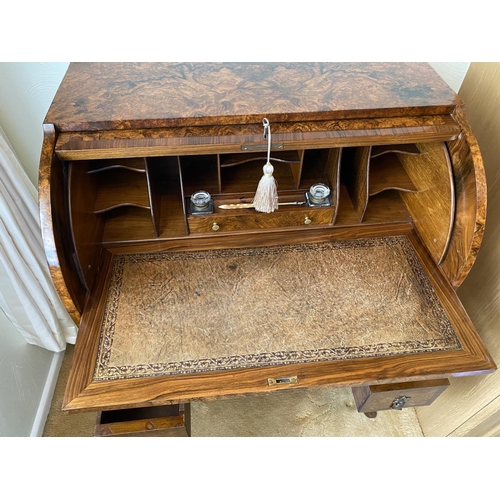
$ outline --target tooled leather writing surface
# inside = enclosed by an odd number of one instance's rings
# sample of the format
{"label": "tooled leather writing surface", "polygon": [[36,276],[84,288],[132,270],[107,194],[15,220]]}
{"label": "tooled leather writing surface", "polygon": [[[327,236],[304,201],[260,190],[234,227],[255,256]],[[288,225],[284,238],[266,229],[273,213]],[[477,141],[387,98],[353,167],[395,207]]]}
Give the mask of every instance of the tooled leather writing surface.
{"label": "tooled leather writing surface", "polygon": [[115,259],[107,301],[94,380],[103,380],[189,373],[369,357],[453,350],[461,349],[460,343],[427,278],[407,237],[391,237],[304,245],[176,253],[172,252],[122,256]]}

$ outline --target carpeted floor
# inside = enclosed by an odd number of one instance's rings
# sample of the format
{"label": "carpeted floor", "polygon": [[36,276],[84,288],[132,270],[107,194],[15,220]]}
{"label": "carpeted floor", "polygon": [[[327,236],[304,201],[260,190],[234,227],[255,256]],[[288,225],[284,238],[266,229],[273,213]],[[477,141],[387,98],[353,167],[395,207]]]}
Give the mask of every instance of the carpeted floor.
{"label": "carpeted floor", "polygon": [[[272,436],[349,437],[422,437],[422,432],[414,410],[410,408],[399,411],[379,412],[376,418],[371,419],[357,412],[351,390],[347,388],[334,389],[328,388],[287,390],[266,394],[206,402],[191,403],[192,437],[219,437]],[[96,417],[95,413],[68,414],[61,411],[62,400],[73,353],[73,346],[68,346],[60,373],[54,396],[43,434],[44,437],[78,437],[93,436]]]}

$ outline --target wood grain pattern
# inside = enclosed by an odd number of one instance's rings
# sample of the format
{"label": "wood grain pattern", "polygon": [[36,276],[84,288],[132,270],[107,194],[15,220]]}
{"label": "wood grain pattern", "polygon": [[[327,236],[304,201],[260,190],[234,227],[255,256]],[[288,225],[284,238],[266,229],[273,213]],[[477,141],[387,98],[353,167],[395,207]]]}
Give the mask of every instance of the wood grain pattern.
{"label": "wood grain pattern", "polygon": [[358,412],[374,412],[386,410],[391,410],[391,406],[396,398],[405,396],[410,399],[404,403],[404,407],[427,406],[434,402],[437,397],[450,385],[448,379],[438,379],[436,380],[428,380],[417,382],[407,382],[396,384],[385,384],[355,387],[352,390]]}
{"label": "wood grain pattern", "polygon": [[[158,168],[154,168],[153,163],[145,159],[146,165],[146,174],[148,195],[150,210],[150,214],[154,230],[155,236],[159,237],[161,233],[162,218],[161,215],[162,196],[165,188],[162,178],[161,172]],[[164,218],[168,220],[168,217]]]}
{"label": "wood grain pattern", "polygon": [[[267,153],[245,153],[230,155],[223,155],[220,160],[220,166],[221,168],[244,164],[250,162],[257,160],[262,163],[265,163],[267,159]],[[294,151],[284,151],[281,153],[272,152],[270,159],[271,162],[281,162],[289,164],[295,163],[299,164],[301,160],[297,151],[293,150]]]}
{"label": "wood grain pattern", "polygon": [[369,196],[371,197],[388,190],[394,190],[408,192],[416,192],[417,189],[404,169],[396,155],[391,154],[381,156],[371,157],[369,167],[369,177],[368,182]]}
{"label": "wood grain pattern", "polygon": [[144,158],[124,159],[102,160],[89,163],[88,172],[90,174],[97,174],[109,170],[121,169],[134,171],[137,172],[145,172],[145,165]]}
{"label": "wood grain pattern", "polygon": [[177,156],[163,158],[148,158],[148,174],[151,205],[151,211],[147,212],[143,209],[132,207],[125,207],[106,213],[106,223],[102,240],[104,244],[123,241],[141,241],[184,237],[188,234],[184,200]]}
{"label": "wood grain pattern", "polygon": [[[69,385],[63,410],[71,412],[92,411],[121,408],[133,408],[195,401],[199,399],[210,400],[233,394],[245,394],[286,390],[280,386],[269,387],[266,379],[288,376],[293,372],[299,379],[299,387],[312,387],[320,385],[329,385],[343,387],[369,383],[375,384],[380,382],[419,381],[431,378],[445,377],[457,369],[481,366],[487,372],[492,369],[491,364],[480,364],[480,358],[470,354],[454,355],[447,353],[441,355],[437,365],[435,356],[429,353],[410,356],[393,356],[388,363],[382,358],[360,359],[328,363],[319,363],[308,365],[292,365],[255,370],[239,370],[235,372],[220,372],[213,374],[184,375],[175,377],[159,377],[102,382],[79,386],[81,391],[76,392],[76,384]],[[480,375],[481,369],[473,372]]]}
{"label": "wood grain pattern", "polygon": [[[253,193],[251,196],[253,197],[263,173],[262,170],[264,164],[260,159],[252,162],[227,168],[221,168],[221,193],[227,194],[232,193]],[[273,163],[274,170],[273,175],[278,184],[278,195],[283,191],[293,190],[296,189],[296,183],[290,163]]]}
{"label": "wood grain pattern", "polygon": [[[53,123],[58,131],[128,129],[134,128],[216,124],[261,123],[266,116],[272,123],[287,115],[287,121],[301,121],[344,118],[398,116],[451,113],[457,102],[457,97],[427,63],[167,63],[71,63],[46,117],[46,123]],[[77,100],[74,95],[75,88],[79,89]]]}
{"label": "wood grain pattern", "polygon": [[382,155],[389,153],[401,153],[413,155],[421,155],[420,151],[415,144],[390,144],[392,145],[373,146],[372,149],[371,158],[375,158]]}
{"label": "wood grain pattern", "polygon": [[72,364],[68,378],[68,382],[63,400],[63,407],[67,404],[68,399],[72,398],[91,382],[92,378],[93,366],[97,355],[98,343],[98,338],[94,335],[82,335],[81,333],[86,331],[90,332],[99,330],[100,327],[99,322],[102,315],[104,304],[98,299],[106,293],[104,287],[109,279],[110,273],[110,266],[112,257],[109,252],[104,252],[101,270],[96,277],[94,284],[93,293],[89,294],[81,319],[79,327],[79,331],[75,345],[76,362]]}
{"label": "wood grain pattern", "polygon": [[79,323],[85,295],[85,291],[80,282],[78,272],[72,264],[72,260],[67,253],[72,248],[71,237],[68,233],[69,225],[67,210],[64,202],[65,184],[60,164],[54,158],[54,150],[56,139],[55,128],[51,125],[44,125],[44,137],[40,161],[39,184],[39,205],[42,235],[45,252],[51,276],[62,302],[75,323]]}
{"label": "wood grain pattern", "polygon": [[[474,218],[469,219],[463,232],[466,237],[462,246],[453,241],[449,248],[457,254],[447,256],[443,268],[451,278],[460,276],[461,269],[475,259],[472,267],[457,292],[465,308],[494,359],[500,360],[500,337],[497,332],[500,321],[500,296],[497,289],[500,279],[500,253],[498,243],[500,239],[500,170],[497,165],[500,154],[500,118],[498,111],[500,104],[500,63],[472,63],[460,91],[466,104],[467,118],[481,151],[488,188],[488,216],[480,251],[469,255],[474,237]],[[500,420],[500,371],[484,378],[453,380],[450,389],[432,406],[418,412],[424,433],[429,436],[440,436],[487,435]],[[470,187],[469,197],[465,191],[459,211],[469,207],[477,212],[479,203],[483,204],[486,200],[476,200],[478,196],[485,196],[481,189],[486,187],[481,183],[475,187],[474,172],[470,172],[472,182],[462,187]],[[463,156],[460,165],[465,168],[463,161],[468,158],[470,167],[479,168],[478,158]],[[468,177],[465,173],[457,179],[465,183]],[[478,220],[479,237],[481,233],[481,220]]]}
{"label": "wood grain pattern", "polygon": [[95,430],[95,436],[105,437],[130,435],[137,436],[187,437],[190,435],[189,408],[189,404],[185,405],[179,405],[161,406],[131,410],[122,410],[107,412],[99,412],[97,416]]}
{"label": "wood grain pattern", "polygon": [[91,382],[100,328],[96,328],[104,314],[104,300],[98,298],[107,285],[108,273],[103,271],[97,291],[91,300],[92,306],[81,321],[85,326],[81,329],[75,350],[74,361],[65,398],[64,408],[68,411],[89,411],[95,409],[110,409],[118,407],[136,407],[176,403],[201,398],[218,397],[225,394],[264,392],[281,389],[268,386],[267,379],[293,373],[298,375],[300,387],[328,384],[353,386],[367,383],[407,381],[437,378],[451,374],[468,374],[489,372],[496,367],[486,351],[448,282],[426,253],[415,234],[412,241],[454,328],[462,346],[460,350],[363,358],[306,364],[280,366],[215,372],[162,377],[153,377]]}
{"label": "wood grain pattern", "polygon": [[338,211],[340,196],[341,172],[342,150],[339,148],[330,148],[327,152],[327,156],[324,162],[324,171],[327,182],[325,183],[331,188],[331,198],[333,207],[335,207],[335,211],[331,222],[333,226],[336,221]]}
{"label": "wood grain pattern", "polygon": [[454,328],[460,329],[460,326],[466,329],[467,335],[461,338],[462,345],[466,350],[479,352],[490,365],[491,372],[496,370],[496,365],[491,355],[483,343],[474,326],[456,293],[450,293],[453,289],[440,267],[436,265],[428,251],[415,230],[408,234],[411,241],[423,267],[428,277],[432,280],[434,289],[442,305],[449,314],[449,318]]}
{"label": "wood grain pattern", "polygon": [[[179,127],[130,130],[115,130],[92,132],[69,132],[60,134],[56,147],[58,157],[65,160],[136,157],[169,155],[235,153],[241,152],[242,145],[258,145],[263,146],[261,125],[220,125],[222,126]],[[399,117],[368,119],[353,119],[288,123],[279,121],[273,124],[273,143],[283,143],[283,150],[289,150],[346,146],[360,146],[374,144],[402,144],[423,142],[453,140],[460,134],[460,128],[450,115]]]}
{"label": "wood grain pattern", "polygon": [[342,172],[351,201],[357,214],[359,223],[363,221],[364,215],[368,204],[369,194],[369,165],[371,150],[371,146],[356,148],[352,164],[342,166]]}
{"label": "wood grain pattern", "polygon": [[489,404],[464,422],[448,436],[452,437],[500,437],[500,397],[496,396]]}
{"label": "wood grain pattern", "polygon": [[413,218],[415,226],[421,238],[431,253],[436,263],[441,263],[449,244],[455,216],[455,190],[452,169],[447,151],[443,143],[423,143],[418,145],[422,154],[418,156],[398,154],[399,159],[418,192],[412,193],[402,192],[401,196]]}
{"label": "wood grain pattern", "polygon": [[149,234],[151,238],[132,238],[128,235],[123,235],[123,224],[121,235],[116,231],[109,240],[104,240],[103,244],[105,248],[114,254],[133,253],[143,253],[177,249],[182,250],[221,248],[238,248],[250,245],[257,246],[320,241],[328,241],[334,239],[342,239],[369,237],[388,236],[406,234],[414,228],[405,208],[403,206],[404,214],[395,214],[401,217],[394,216],[394,210],[388,210],[392,216],[389,223],[388,214],[384,214],[386,221],[374,216],[374,221],[362,225],[348,224],[339,227],[302,225],[300,226],[275,228],[271,231],[250,230],[238,232],[218,232],[191,234],[187,237],[178,235],[167,238],[155,239],[151,231],[147,234],[142,226],[141,236]]}
{"label": "wood grain pattern", "polygon": [[112,169],[94,175],[99,175],[99,187],[95,201],[94,213],[102,213],[121,206],[134,206],[150,210],[150,201],[146,173],[123,169],[123,172],[117,172],[117,169]]}
{"label": "wood grain pattern", "polygon": [[459,287],[466,277],[475,261],[483,238],[486,220],[487,192],[486,177],[482,158],[477,141],[469,125],[464,108],[460,107],[455,112],[455,117],[462,127],[463,133],[460,138],[447,144],[452,162],[456,194],[456,210],[455,221],[448,251],[442,263],[442,267],[455,287]]}
{"label": "wood grain pattern", "polygon": [[[77,292],[80,278],[73,262],[74,246],[83,247],[88,239],[99,248],[102,223],[103,262],[93,281],[86,278],[91,294],[81,294],[80,303],[86,300],[64,407],[68,411],[102,410],[183,403],[192,399],[281,390],[267,385],[267,379],[289,375],[293,368],[302,387],[327,384],[352,386],[433,379],[451,375],[489,374],[496,367],[447,279],[460,280],[469,270],[481,240],[471,230],[482,210],[477,201],[469,205],[479,185],[473,136],[460,109],[462,102],[427,65],[411,63],[228,63],[78,63],[71,66],[45,119],[50,131],[51,162],[106,160],[92,177],[99,183],[94,210],[102,212],[93,228],[91,218],[80,217],[71,234],[65,200],[67,185],[63,168],[51,172],[49,195],[57,193],[56,213],[50,212],[57,240],[49,242],[62,260],[59,272]],[[294,360],[282,366],[244,367],[207,373],[180,373],[135,379],[95,380],[91,373],[98,355],[103,355],[99,340],[113,261],[124,254],[279,246],[407,234],[462,347],[443,351],[401,353],[299,363]],[[328,182],[333,192],[333,208],[315,210],[313,218],[306,207],[284,207],[275,213],[254,215],[246,211],[187,217],[188,198],[193,191],[204,188],[216,197],[233,197],[235,202],[251,200],[262,173],[260,158],[254,166],[244,148],[266,146],[261,134],[263,117],[270,119],[278,155],[298,157],[298,163],[274,162],[281,196],[303,195],[313,182]],[[78,180],[75,176],[72,197],[80,207],[86,205],[86,193],[77,191]],[[457,182],[457,225],[453,233],[453,184]],[[139,196],[134,196],[133,177],[142,176]],[[146,327],[140,340],[147,342],[155,328]],[[91,254],[78,249],[82,261],[92,264]],[[187,282],[172,291],[162,280],[166,293],[181,293]],[[454,167],[449,164],[443,141],[447,142]],[[140,158],[146,158],[146,167],[135,168]],[[122,161],[131,167],[113,168]],[[81,182],[87,193],[93,188]],[[306,214],[313,223],[304,224]],[[216,221],[219,231],[211,230]]]}
{"label": "wood grain pattern", "polygon": [[[192,215],[188,217],[188,224],[190,233],[220,232],[248,230],[258,230],[263,231],[280,227],[291,226],[298,227],[303,226],[307,227],[310,226],[330,224],[334,215],[334,207],[320,208],[298,209],[295,207],[279,207],[279,209],[271,214],[263,214],[257,213],[252,209],[246,209],[230,210],[231,214],[222,213],[200,216]],[[212,229],[215,222],[217,229]]]}
{"label": "wood grain pattern", "polygon": [[101,216],[94,213],[95,203],[99,187],[95,175],[87,174],[88,162],[72,162],[69,166],[68,182],[69,196],[70,228],[76,255],[75,266],[79,266],[79,273],[87,290],[92,290],[94,280],[99,268],[99,263],[102,247],[101,243],[104,226],[104,220]]}

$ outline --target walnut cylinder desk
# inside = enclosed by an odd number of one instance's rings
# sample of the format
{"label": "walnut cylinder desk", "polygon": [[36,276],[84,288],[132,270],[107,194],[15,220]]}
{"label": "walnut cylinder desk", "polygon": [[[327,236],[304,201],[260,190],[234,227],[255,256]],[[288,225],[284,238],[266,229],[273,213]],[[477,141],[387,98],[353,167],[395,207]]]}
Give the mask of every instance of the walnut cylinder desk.
{"label": "walnut cylinder desk", "polygon": [[[455,293],[471,268],[481,245],[486,213],[486,184],[480,152],[461,100],[427,64],[413,63],[76,63],[70,65],[46,117],[39,180],[39,198],[44,246],[52,277],[61,298],[79,328],[63,409],[67,411],[121,411],[184,405],[196,400],[322,385],[352,387],[358,410],[366,413],[431,403],[447,386],[450,377],[487,375],[496,367]],[[266,214],[241,203],[251,205],[268,152],[262,120],[268,119],[272,135],[270,158],[278,188],[279,209]],[[205,211],[192,204],[194,193],[209,192],[210,202]],[[311,201],[312,187],[318,184],[329,188],[328,197]]]}

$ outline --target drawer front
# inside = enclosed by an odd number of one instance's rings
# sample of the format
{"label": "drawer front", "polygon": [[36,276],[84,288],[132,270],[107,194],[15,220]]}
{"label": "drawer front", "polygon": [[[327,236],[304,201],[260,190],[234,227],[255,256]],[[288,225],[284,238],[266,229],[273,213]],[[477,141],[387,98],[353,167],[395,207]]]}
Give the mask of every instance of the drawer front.
{"label": "drawer front", "polygon": [[189,404],[182,404],[178,405],[174,405],[128,409],[98,412],[96,421],[95,432],[95,437],[129,436],[188,437],[190,434],[190,409]]}
{"label": "drawer front", "polygon": [[358,412],[373,412],[387,410],[401,410],[406,407],[425,406],[430,405],[449,385],[448,379],[441,379],[437,380],[427,380],[423,381],[355,387],[352,389]]}
{"label": "drawer front", "polygon": [[327,207],[323,208],[318,208],[286,210],[279,211],[269,214],[256,212],[241,214],[234,214],[228,215],[219,213],[206,215],[192,215],[188,217],[189,232],[194,233],[229,232],[233,231],[270,229],[281,227],[304,227],[330,224],[333,219],[334,211],[333,207]]}

